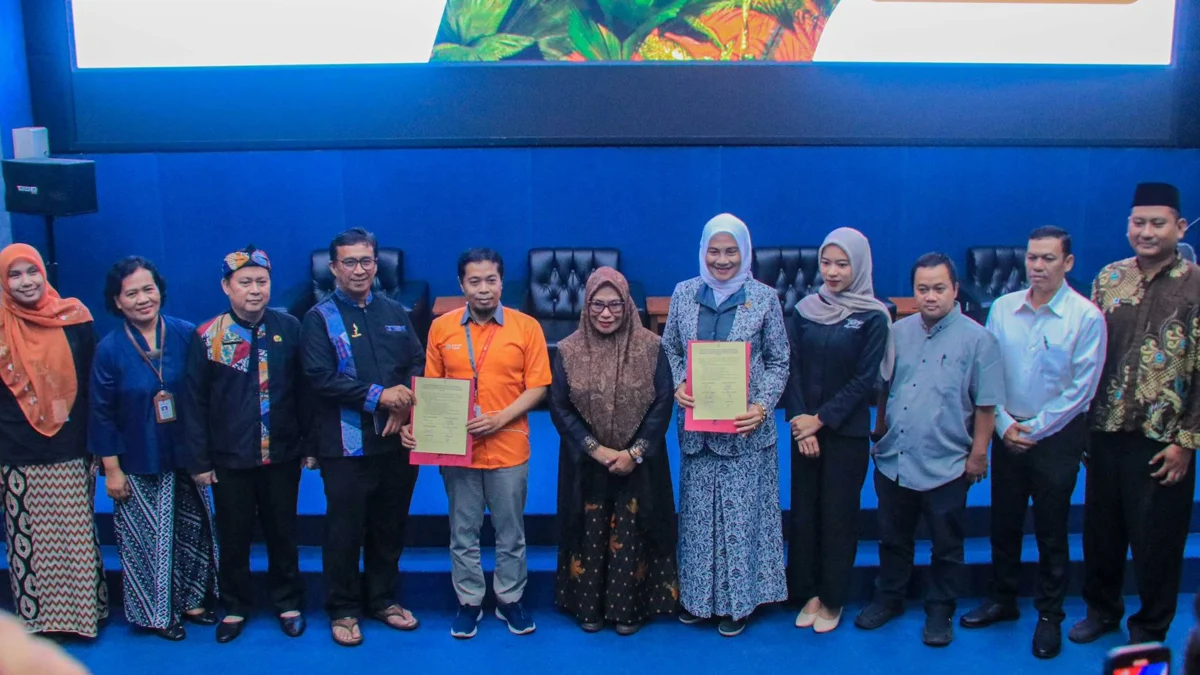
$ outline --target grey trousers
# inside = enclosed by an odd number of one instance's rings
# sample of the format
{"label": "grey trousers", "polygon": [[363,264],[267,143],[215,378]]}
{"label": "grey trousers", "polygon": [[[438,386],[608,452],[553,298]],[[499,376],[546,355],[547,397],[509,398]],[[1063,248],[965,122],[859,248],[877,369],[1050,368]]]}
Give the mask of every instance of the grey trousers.
{"label": "grey trousers", "polygon": [[499,469],[475,469],[456,467],[442,467],[441,472],[449,501],[450,545],[453,584],[460,604],[475,606],[481,605],[487,589],[480,556],[480,534],[484,519],[485,508],[490,512],[496,540],[496,562],[493,586],[498,602],[507,604],[520,601],[527,582],[526,542],[523,515],[527,497],[528,462],[515,467]]}

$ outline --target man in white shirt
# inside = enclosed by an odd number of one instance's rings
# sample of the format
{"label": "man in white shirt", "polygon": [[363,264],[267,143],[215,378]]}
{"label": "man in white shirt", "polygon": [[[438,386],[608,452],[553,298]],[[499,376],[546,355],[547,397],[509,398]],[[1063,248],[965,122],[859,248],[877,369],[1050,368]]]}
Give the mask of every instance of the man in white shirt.
{"label": "man in white shirt", "polygon": [[1032,497],[1039,566],[1035,606],[1040,614],[1033,642],[1034,656],[1051,659],[1061,650],[1061,627],[1069,564],[1068,517],[1081,459],[1088,439],[1087,410],[1099,384],[1104,358],[1107,334],[1103,315],[1091,302],[1064,283],[1074,264],[1070,234],[1060,228],[1047,225],[1031,232],[1026,253],[1026,270],[1030,288],[1002,296],[993,303],[986,326],[997,337],[1003,356],[1007,395],[1005,405],[997,409],[996,433],[1002,443],[994,443],[991,507],[992,578],[987,602],[960,618],[964,628],[980,628],[1019,617],[1016,601],[1021,563],[1021,548],[1026,510]]}

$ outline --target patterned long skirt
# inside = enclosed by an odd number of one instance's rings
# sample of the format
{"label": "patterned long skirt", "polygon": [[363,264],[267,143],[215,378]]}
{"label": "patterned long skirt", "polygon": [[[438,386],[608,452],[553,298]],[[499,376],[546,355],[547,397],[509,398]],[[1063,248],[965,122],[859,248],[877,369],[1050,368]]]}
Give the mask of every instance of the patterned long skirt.
{"label": "patterned long skirt", "polygon": [[5,530],[10,584],[16,612],[31,633],[73,633],[87,637],[96,637],[99,622],[108,617],[108,595],[94,517],[95,470],[88,460],[78,459],[53,465],[17,466],[0,465],[0,495],[4,504]]}
{"label": "patterned long skirt", "polygon": [[196,486],[188,475],[172,473],[155,475],[127,475],[131,496],[126,500],[114,503],[114,521],[123,573],[124,604],[126,617],[133,625],[155,629],[165,628],[178,619],[184,611],[202,607],[217,595],[217,548],[211,498],[208,489]]}
{"label": "patterned long skirt", "polygon": [[774,447],[764,449],[733,457],[718,456],[706,449],[695,455],[682,455],[680,474],[680,514],[679,558],[681,605],[690,613],[699,617],[726,616],[739,620],[750,615],[758,605],[782,601],[787,598],[778,479],[778,458]]}
{"label": "patterned long skirt", "polygon": [[623,624],[639,624],[653,616],[677,612],[679,592],[674,552],[656,553],[646,535],[638,526],[638,503],[636,498],[620,495],[599,503],[585,503],[583,539],[577,546],[560,546],[556,582],[556,605],[583,622],[609,622]]}

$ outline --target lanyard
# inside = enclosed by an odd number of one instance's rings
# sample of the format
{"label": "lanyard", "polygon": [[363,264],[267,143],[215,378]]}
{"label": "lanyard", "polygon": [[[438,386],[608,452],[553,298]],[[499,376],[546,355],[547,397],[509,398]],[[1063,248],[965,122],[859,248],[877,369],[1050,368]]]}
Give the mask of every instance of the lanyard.
{"label": "lanyard", "polygon": [[479,376],[489,351],[491,343],[499,329],[498,325],[494,328],[488,331],[487,337],[482,348],[478,361],[475,358],[470,326],[470,319],[464,326],[466,336],[468,352],[471,367],[473,372],[476,396],[478,398],[479,386]]}
{"label": "lanyard", "polygon": [[126,322],[124,328],[127,337],[139,355],[146,364],[154,373],[160,382],[160,386],[165,386],[163,375],[163,366],[165,354],[165,321],[160,317],[158,332],[158,366],[155,366],[149,355],[140,346],[130,330],[128,322]]}

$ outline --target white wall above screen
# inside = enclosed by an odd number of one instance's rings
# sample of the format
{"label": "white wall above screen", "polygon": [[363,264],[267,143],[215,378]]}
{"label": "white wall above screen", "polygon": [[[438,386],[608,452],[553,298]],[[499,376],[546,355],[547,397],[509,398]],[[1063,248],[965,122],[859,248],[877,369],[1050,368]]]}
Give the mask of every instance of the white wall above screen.
{"label": "white wall above screen", "polygon": [[406,63],[428,63],[445,6],[445,0],[72,0],[76,65],[80,68],[95,68]]}
{"label": "white wall above screen", "polygon": [[[81,68],[422,63],[428,62],[447,0],[72,0],[77,67]],[[958,2],[940,0],[839,0],[829,17],[814,54],[817,61],[1048,64],[1165,65],[1171,63],[1176,0],[973,0]]]}
{"label": "white wall above screen", "polygon": [[840,0],[826,25],[815,54],[815,61],[1047,64],[1166,65],[1171,62],[1174,30],[1175,0],[1137,0],[1129,3],[1084,1],[1051,3],[999,0],[964,2],[901,0]]}

